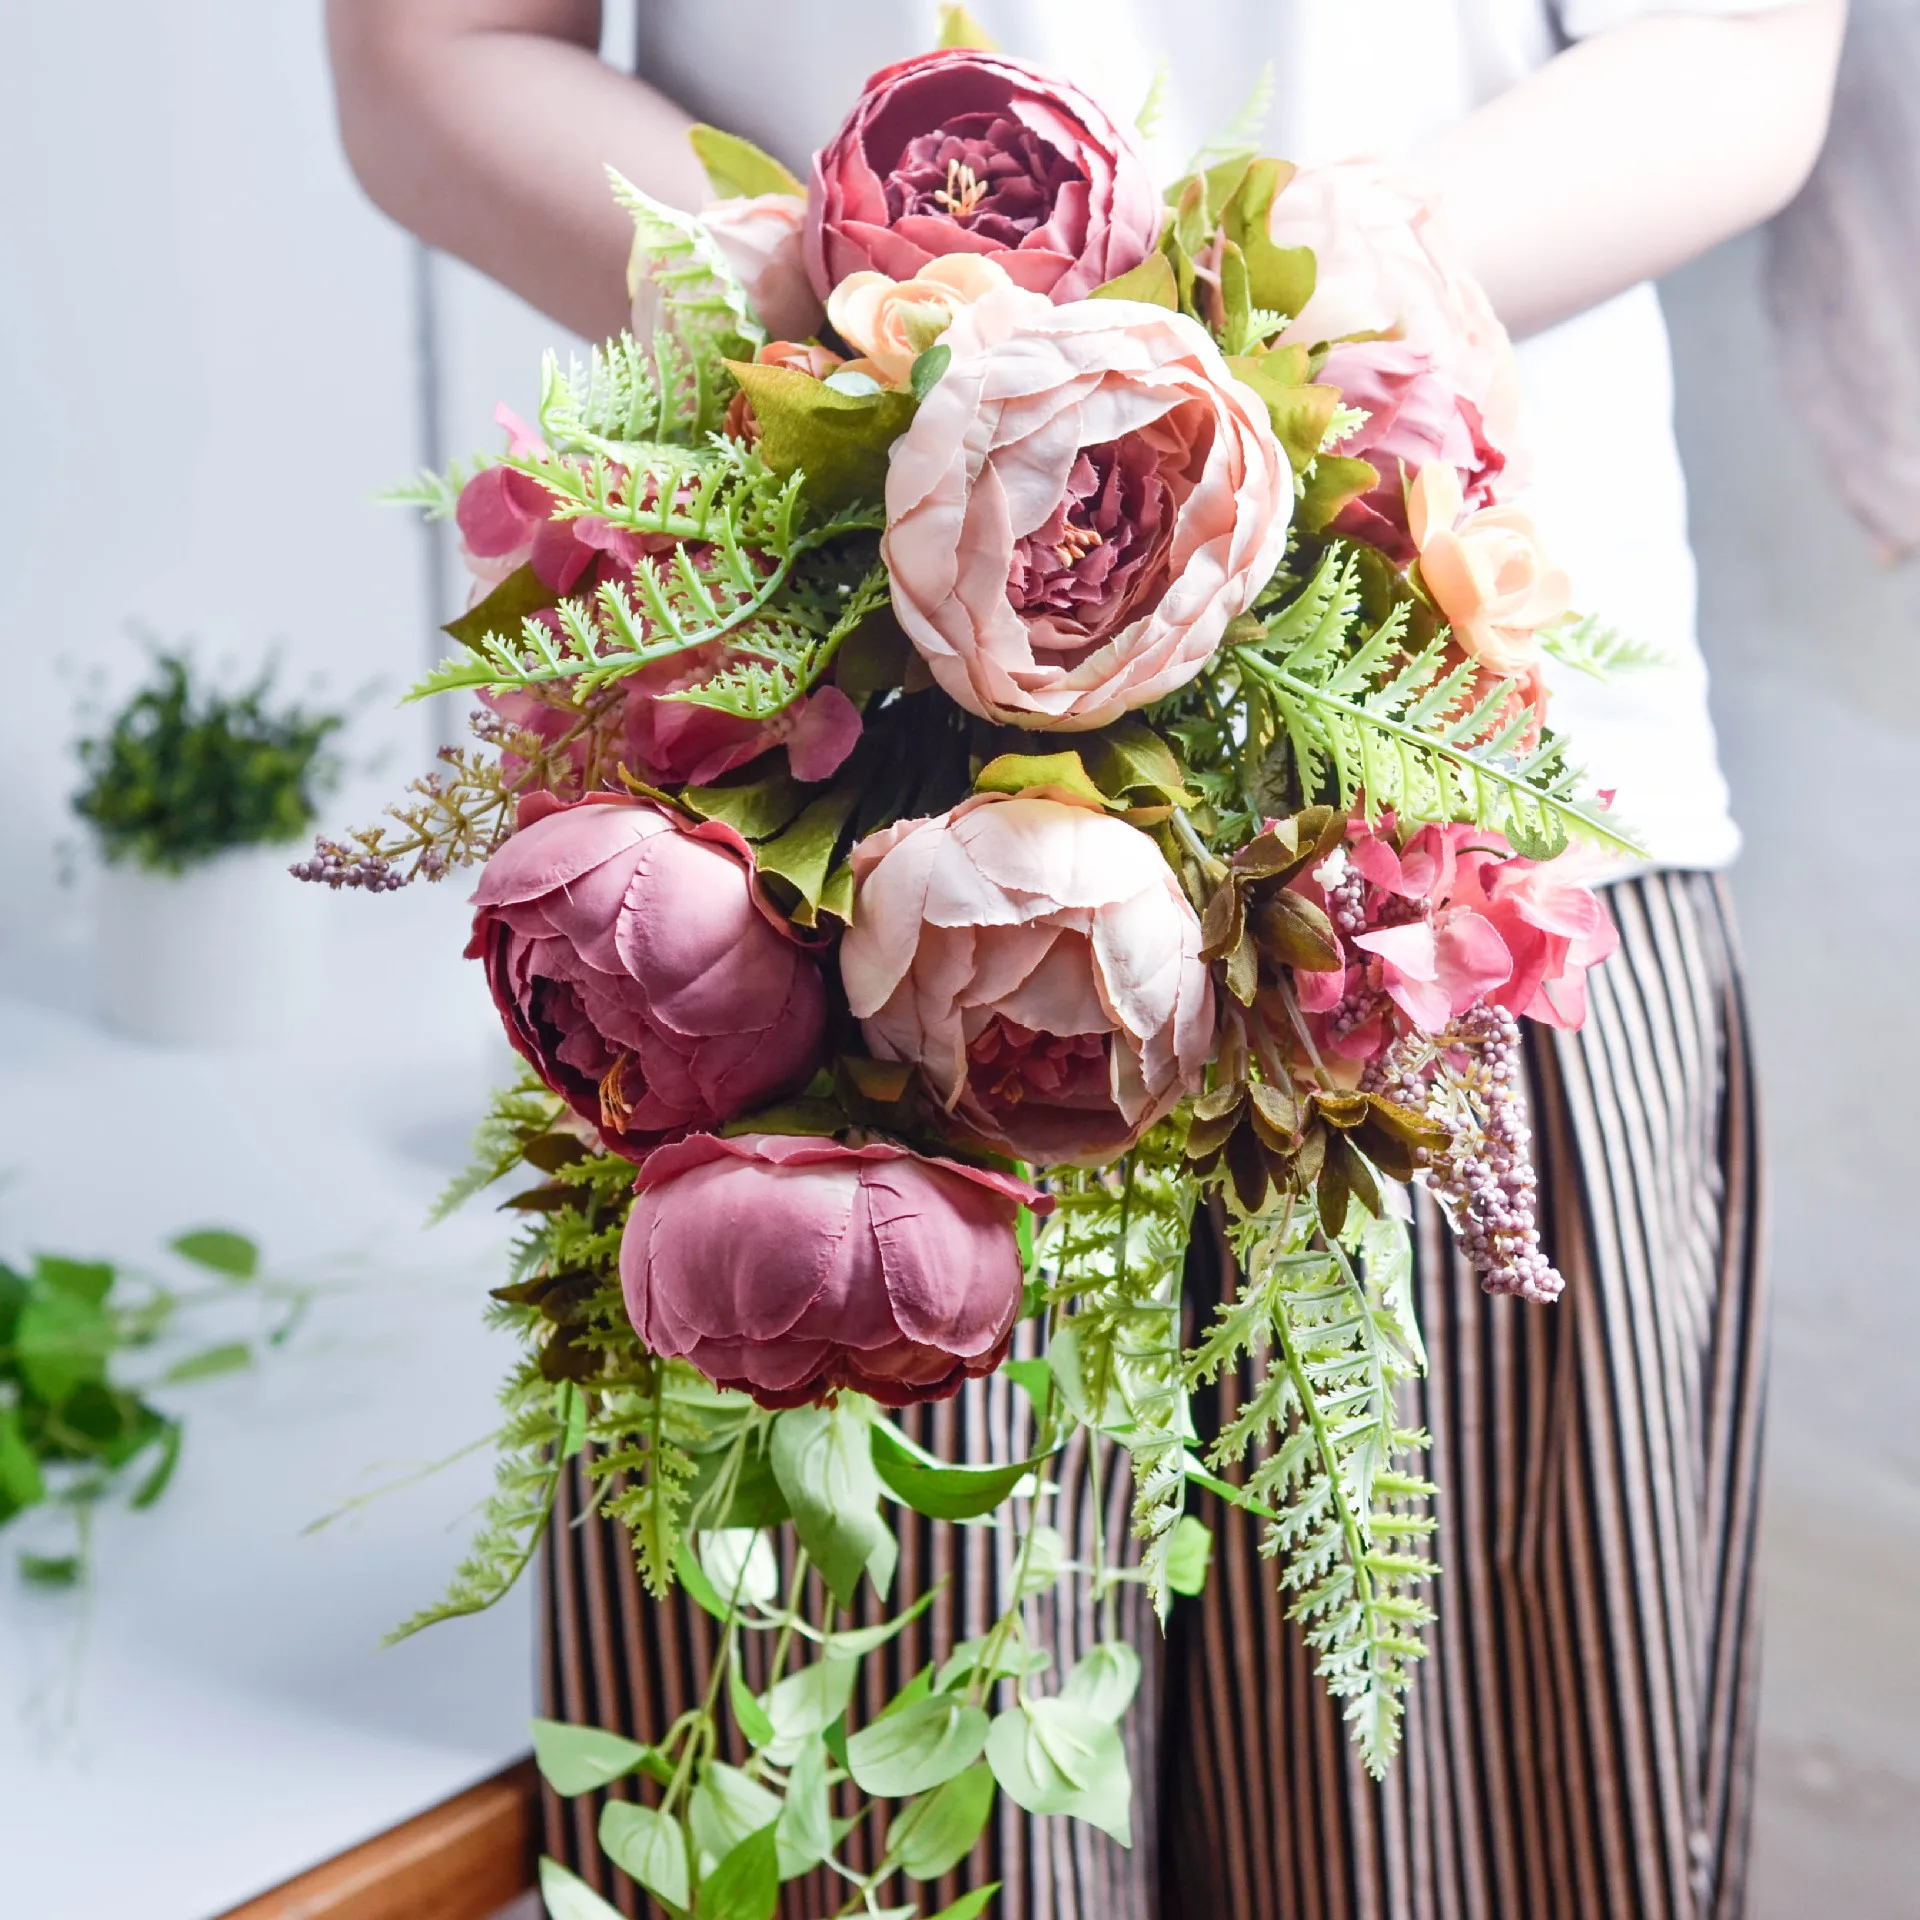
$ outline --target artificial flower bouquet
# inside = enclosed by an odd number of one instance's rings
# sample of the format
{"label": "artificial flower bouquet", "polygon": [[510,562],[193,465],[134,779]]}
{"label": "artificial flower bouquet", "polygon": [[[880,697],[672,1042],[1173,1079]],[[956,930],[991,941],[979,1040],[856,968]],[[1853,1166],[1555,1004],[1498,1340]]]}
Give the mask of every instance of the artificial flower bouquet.
{"label": "artificial flower bouquet", "polygon": [[[1196,1487],[1264,1519],[1280,1582],[1371,1768],[1387,1766],[1428,1609],[1433,1488],[1394,1400],[1423,1353],[1409,1298],[1406,1182],[1431,1191],[1488,1288],[1545,1303],[1561,1288],[1535,1231],[1518,1023],[1574,1026],[1614,930],[1582,876],[1626,845],[1549,730],[1542,649],[1602,655],[1520,508],[1514,360],[1501,327],[1422,202],[1367,165],[1300,171],[1229,135],[1160,192],[1136,137],[1072,84],[994,52],[955,12],[942,48],[878,72],[804,183],[742,139],[694,129],[717,199],[690,217],[615,179],[635,223],[632,329],[565,374],[549,359],[536,424],[502,413],[506,451],[410,496],[456,520],[476,586],[453,657],[418,690],[475,695],[477,748],[452,750],[378,829],[318,844],[307,877],[376,891],[479,863],[472,946],[528,1075],[495,1103],[468,1191],[531,1165],[515,1274],[493,1296],[527,1348],[507,1388],[501,1479],[483,1537],[437,1617],[494,1599],[534,1552],[562,1473],[584,1473],[660,1598],[677,1582],[722,1623],[702,1705],[634,1741],[544,1724],[542,1762],[564,1792],[636,1775],[600,1828],[614,1859],[670,1908],[767,1913],[778,1882],[825,1866],[857,1908],[967,1856],[996,1796],[1127,1836],[1129,1784],[1119,1733],[1139,1662],[1115,1640],[1058,1674],[1029,1643],[1032,1598],[1060,1581],[1144,1586],[1161,1612],[1206,1577]],[[932,1602],[897,1573],[889,1506],[1002,1531],[1006,1577],[993,1620],[887,1706],[853,1705],[861,1661]],[[1078,1429],[1132,1495],[1132,1532],[1075,1564],[1047,1520],[1052,1472]],[[1007,1459],[939,1458],[911,1410],[1000,1370],[1018,1387],[1025,1444]],[[1217,1317],[1181,1313],[1193,1238],[1233,1261]],[[1251,1382],[1225,1432],[1196,1434],[1188,1394],[1230,1368]]]}

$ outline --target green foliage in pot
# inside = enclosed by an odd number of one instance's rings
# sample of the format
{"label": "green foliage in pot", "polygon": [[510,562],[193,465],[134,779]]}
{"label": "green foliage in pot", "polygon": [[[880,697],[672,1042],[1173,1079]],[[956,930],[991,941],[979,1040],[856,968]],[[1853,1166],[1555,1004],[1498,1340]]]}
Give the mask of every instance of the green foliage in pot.
{"label": "green foliage in pot", "polygon": [[199,684],[187,653],[158,652],[153,674],[100,733],[80,740],[76,751],[86,778],[72,805],[92,825],[106,859],[175,874],[230,848],[295,841],[312,826],[318,798],[338,774],[326,743],[345,724],[341,716],[272,704],[273,667],[235,694]]}

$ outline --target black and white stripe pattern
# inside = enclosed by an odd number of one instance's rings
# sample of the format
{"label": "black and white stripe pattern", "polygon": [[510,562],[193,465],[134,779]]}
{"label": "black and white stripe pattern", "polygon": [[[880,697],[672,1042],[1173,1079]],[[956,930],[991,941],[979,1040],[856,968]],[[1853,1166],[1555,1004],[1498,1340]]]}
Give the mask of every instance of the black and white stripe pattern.
{"label": "black and white stripe pattern", "polygon": [[[1668,872],[1610,889],[1623,947],[1590,981],[1592,1013],[1579,1035],[1529,1034],[1530,1082],[1546,1243],[1569,1284],[1551,1309],[1482,1296],[1423,1196],[1415,1225],[1419,1309],[1432,1363],[1419,1414],[1435,1433],[1440,1623],[1411,1697],[1405,1753],[1384,1785],[1368,1781],[1298,1640],[1244,1515],[1211,1510],[1217,1553],[1206,1594],[1180,1606],[1164,1646],[1136,1586],[1120,1588],[1118,1631],[1141,1651],[1148,1675],[1132,1723],[1136,1845],[1130,1854],[1074,1822],[1030,1819],[1005,1802],[973,1859],[922,1897],[925,1912],[989,1878],[1004,1882],[999,1914],[1048,1920],[1738,1920],[1744,1895],[1755,1650],[1754,1568],[1764,1336],[1753,1101],[1730,918],[1714,877]],[[698,1698],[712,1653],[711,1622],[683,1602],[647,1602],[614,1529],[587,1518],[571,1482],[545,1563],[544,1712],[646,1736]],[[945,1575],[940,1600],[892,1649],[856,1719],[954,1642],[982,1629],[1010,1572],[995,1534],[900,1516],[902,1591]],[[949,1457],[1019,1458],[1025,1402],[1002,1378],[923,1415],[922,1438]],[[634,1914],[645,1905],[597,1853],[595,1802],[548,1799],[548,1846]],[[1091,1553],[1091,1480],[1078,1450],[1058,1462],[1054,1521],[1080,1558]],[[1062,1669],[1099,1636],[1085,1606],[1038,1620]],[[847,1889],[816,1875],[789,1887],[782,1911],[796,1920],[838,1911]],[[1101,1483],[1111,1539],[1123,1538],[1127,1486],[1109,1463]],[[1196,1314],[1218,1281],[1204,1233],[1189,1272]]]}

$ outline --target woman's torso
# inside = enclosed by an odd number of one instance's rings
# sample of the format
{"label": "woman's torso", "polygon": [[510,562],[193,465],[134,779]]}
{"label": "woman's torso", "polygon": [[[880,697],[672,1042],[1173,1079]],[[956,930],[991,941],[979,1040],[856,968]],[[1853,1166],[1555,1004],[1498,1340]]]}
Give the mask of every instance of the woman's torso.
{"label": "woman's torso", "polygon": [[[1526,437],[1534,455],[1532,505],[1545,536],[1574,577],[1579,605],[1665,654],[1667,664],[1600,684],[1575,673],[1553,674],[1557,724],[1572,737],[1579,757],[1660,866],[1720,867],[1738,851],[1708,714],[1706,672],[1694,635],[1694,584],[1681,475],[1673,439],[1667,338],[1653,288],[1642,285],[1522,345]],[[1143,104],[1163,56],[1169,71],[1152,152],[1167,176],[1241,109],[1267,62],[1275,88],[1261,143],[1299,162],[1408,151],[1521,79],[1557,50],[1550,0],[976,0],[973,12],[1009,52],[1067,72],[1121,117]],[[701,118],[753,137],[799,170],[844,114],[870,71],[934,44],[938,8],[929,0],[840,0],[825,10],[777,0],[639,0],[638,72]]]}

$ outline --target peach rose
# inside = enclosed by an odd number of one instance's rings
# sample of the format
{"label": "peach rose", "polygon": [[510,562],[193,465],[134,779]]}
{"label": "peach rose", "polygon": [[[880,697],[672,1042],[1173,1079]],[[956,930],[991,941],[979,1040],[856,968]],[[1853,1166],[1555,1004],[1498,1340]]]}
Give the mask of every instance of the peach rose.
{"label": "peach rose", "polygon": [[1510,484],[1518,449],[1519,370],[1506,330],[1462,258],[1433,203],[1371,160],[1352,160],[1299,171],[1272,203],[1268,233],[1276,245],[1312,247],[1317,265],[1315,292],[1280,339],[1309,346],[1355,334],[1390,333],[1428,357],[1430,368],[1477,410],[1488,440],[1507,458]]}
{"label": "peach rose", "polygon": [[990,258],[975,254],[948,254],[933,259],[909,280],[897,281],[871,269],[854,273],[838,285],[827,300],[827,319],[861,358],[850,364],[891,388],[907,386],[915,360],[944,335],[956,312],[990,292],[1014,285],[1006,271]]}
{"label": "peach rose", "polygon": [[1258,397],[1230,375],[1214,343],[1193,320],[1156,306],[1110,299],[1053,305],[1012,287],[985,296],[958,314],[944,338],[953,358],[890,453],[884,545],[896,615],[944,691],[972,713],[1019,727],[1096,728],[1187,683],[1212,655],[1228,622],[1250,604],[1282,559],[1294,495],[1291,470]]}
{"label": "peach rose", "polygon": [[848,1002],[876,1055],[916,1063],[947,1110],[984,1137],[1036,1164],[1102,1163],[1125,1149],[1198,1083],[1212,1046],[1214,1004],[1199,922],[1157,846],[1144,833],[1100,811],[1043,797],[972,796],[944,816],[903,820],[863,840],[854,850],[855,916],[839,950]]}
{"label": "peach rose", "polygon": [[[799,341],[815,334],[823,323],[823,310],[806,275],[802,234],[806,203],[800,195],[772,194],[733,197],[709,203],[700,216],[741,285],[756,316],[771,337]],[[660,324],[662,300],[649,252],[637,240],[628,270],[632,333],[638,341],[647,341]]]}
{"label": "peach rose", "polygon": [[1570,603],[1570,579],[1544,554],[1530,516],[1518,507],[1496,506],[1466,516],[1458,471],[1446,462],[1431,462],[1420,469],[1408,493],[1409,532],[1418,551],[1419,576],[1464,650],[1501,677],[1525,678],[1541,664],[1537,632],[1565,615]]}

